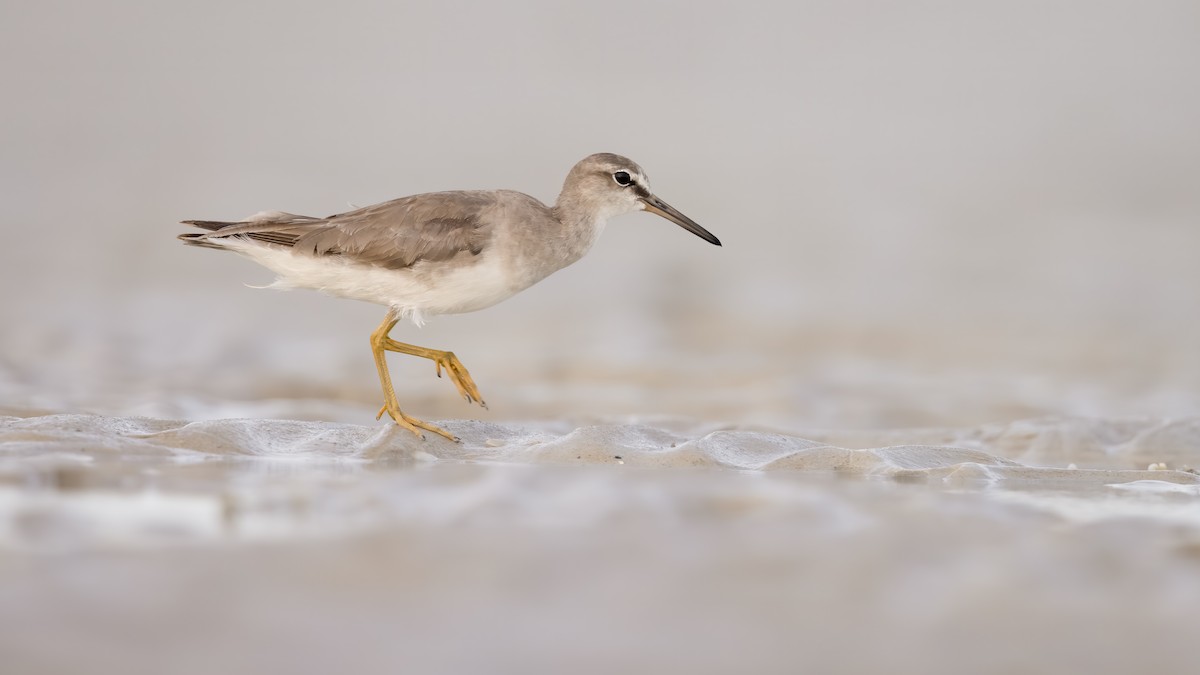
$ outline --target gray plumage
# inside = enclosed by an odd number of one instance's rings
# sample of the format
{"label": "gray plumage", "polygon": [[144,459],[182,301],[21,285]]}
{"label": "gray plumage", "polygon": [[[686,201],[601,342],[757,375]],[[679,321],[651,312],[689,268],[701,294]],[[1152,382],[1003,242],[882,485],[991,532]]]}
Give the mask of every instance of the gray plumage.
{"label": "gray plumage", "polygon": [[[510,296],[580,258],[592,246],[610,217],[640,209],[652,211],[719,245],[714,236],[652,195],[642,167],[619,155],[604,153],[587,157],[573,167],[553,208],[523,193],[506,190],[437,192],[413,195],[323,218],[267,211],[236,222],[193,220],[183,222],[207,231],[180,235],[184,243],[210,248],[229,249],[244,254],[279,273],[280,287],[304,287],[388,305],[401,314],[448,313],[478,309]],[[355,285],[354,268],[388,270],[397,274],[395,287],[377,281]],[[469,289],[458,288],[471,280],[450,276],[476,267],[478,300],[472,302]],[[339,265],[319,267],[304,264],[304,259],[323,259]],[[438,298],[438,283],[446,284],[445,298]],[[480,260],[492,260],[491,267],[478,265]]]}
{"label": "gray plumage", "polygon": [[213,245],[212,239],[239,236],[262,243],[290,248],[298,254],[317,256],[341,256],[359,263],[379,266],[389,269],[404,269],[421,260],[436,261],[448,260],[464,250],[478,256],[483,250],[494,226],[482,216],[497,200],[493,192],[454,191],[416,195],[386,202],[323,218],[316,218],[276,212],[235,223],[207,221],[183,221],[213,231],[205,234],[186,234],[179,237],[189,244]]}

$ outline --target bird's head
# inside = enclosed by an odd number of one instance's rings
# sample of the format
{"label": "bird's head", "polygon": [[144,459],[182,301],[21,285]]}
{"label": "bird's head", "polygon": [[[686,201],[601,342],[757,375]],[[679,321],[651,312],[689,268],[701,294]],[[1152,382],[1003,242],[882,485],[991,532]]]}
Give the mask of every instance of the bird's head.
{"label": "bird's head", "polygon": [[589,211],[597,217],[606,220],[612,217],[641,210],[656,214],[682,227],[712,244],[721,246],[719,239],[695,222],[653,194],[644,170],[636,163],[626,157],[609,153],[599,153],[588,156],[576,164],[568,174],[559,201],[560,205],[566,202]]}

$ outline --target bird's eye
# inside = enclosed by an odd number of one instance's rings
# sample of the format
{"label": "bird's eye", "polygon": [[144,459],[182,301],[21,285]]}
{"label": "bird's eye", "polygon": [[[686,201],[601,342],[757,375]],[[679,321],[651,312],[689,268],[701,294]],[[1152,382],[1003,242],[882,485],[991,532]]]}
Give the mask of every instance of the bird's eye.
{"label": "bird's eye", "polygon": [[627,186],[632,183],[632,177],[627,171],[618,171],[613,173],[613,178],[618,185]]}

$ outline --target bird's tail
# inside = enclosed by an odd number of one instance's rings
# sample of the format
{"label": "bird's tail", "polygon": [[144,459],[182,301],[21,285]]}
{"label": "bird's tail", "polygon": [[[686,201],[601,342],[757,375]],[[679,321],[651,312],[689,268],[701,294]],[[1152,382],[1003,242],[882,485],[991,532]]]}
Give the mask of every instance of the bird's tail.
{"label": "bird's tail", "polygon": [[[219,243],[219,239],[216,240],[207,238],[205,233],[185,233],[178,235],[178,239],[189,245],[216,249],[221,250],[226,248]],[[216,232],[224,228],[240,224],[236,222],[196,220],[184,220],[181,224],[191,225],[210,232]]]}
{"label": "bird's tail", "polygon": [[298,238],[297,232],[325,223],[324,219],[274,211],[259,213],[240,221],[184,220],[182,224],[191,225],[206,231],[180,234],[178,238],[188,245],[219,249],[230,248],[222,243],[223,238],[250,239],[263,243],[285,246],[292,246]]}
{"label": "bird's tail", "polygon": [[180,223],[190,225],[209,231],[218,231],[226,227],[241,224],[241,222],[218,221],[198,220],[185,220]]}

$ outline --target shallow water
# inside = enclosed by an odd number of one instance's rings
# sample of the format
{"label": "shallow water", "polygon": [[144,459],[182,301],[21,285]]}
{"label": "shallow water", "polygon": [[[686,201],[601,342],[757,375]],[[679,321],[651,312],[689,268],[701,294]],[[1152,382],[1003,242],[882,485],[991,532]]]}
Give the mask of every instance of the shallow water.
{"label": "shallow water", "polygon": [[[1200,444],[1200,420],[1104,422],[1066,418],[914,433],[921,445],[887,445],[896,433],[855,434],[854,450],[831,444],[836,434],[787,435],[674,420],[669,424],[527,425],[448,421],[464,442],[423,441],[392,427],[263,420],[180,421],[81,415],[5,418],[0,425],[0,526],[3,651],[14,672],[59,672],[94,667],[136,673],[286,670],[321,673],[336,666],[367,672],[403,669],[608,672],[628,668],[794,672],[795,668],[953,672],[1174,670],[1190,659],[1194,623],[1200,618],[1200,475],[1181,469],[1171,451]],[[1174,470],[1146,470],[1152,456]],[[996,655],[997,644],[1024,645]]]}

